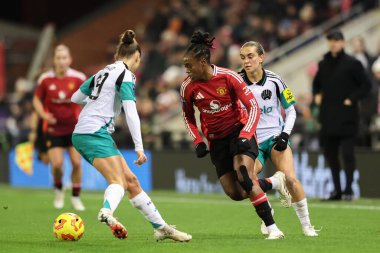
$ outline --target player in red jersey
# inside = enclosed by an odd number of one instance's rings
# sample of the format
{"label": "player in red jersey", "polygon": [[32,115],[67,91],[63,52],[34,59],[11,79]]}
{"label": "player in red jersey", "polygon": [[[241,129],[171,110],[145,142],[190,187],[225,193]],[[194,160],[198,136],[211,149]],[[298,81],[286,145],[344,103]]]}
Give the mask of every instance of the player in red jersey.
{"label": "player in red jersey", "polygon": [[81,109],[80,105],[72,103],[70,99],[72,95],[86,79],[85,74],[70,68],[72,60],[68,46],[63,45],[59,45],[54,49],[53,69],[44,73],[40,76],[33,100],[33,104],[36,111],[43,121],[43,131],[45,135],[46,144],[48,151],[48,156],[52,169],[55,191],[54,207],[57,209],[62,209],[64,205],[64,192],[62,186],[64,150],[68,150],[72,166],[72,195],[71,202],[74,209],[79,210],[84,210],[85,208],[79,197],[81,188],[81,180],[82,176],[81,163],[81,159],[79,154],[72,145],[71,136],[78,118]]}
{"label": "player in red jersey", "polygon": [[[211,160],[214,165],[221,184],[226,194],[233,200],[239,201],[249,197],[258,215],[265,223],[269,232],[268,239],[283,239],[284,235],[275,224],[267,198],[257,182],[252,181],[253,175],[254,162],[258,154],[258,147],[255,135],[255,131],[260,115],[260,109],[253,94],[242,79],[236,72],[210,64],[210,51],[214,38],[210,38],[209,34],[196,31],[191,38],[191,43],[187,49],[183,60],[188,76],[181,85],[181,94],[183,105],[183,114],[185,123],[196,146],[196,153],[198,158],[206,156],[209,151],[197,127],[196,123],[194,105],[198,108],[200,115],[201,129],[209,144]],[[246,110],[242,108],[241,103],[245,106]]]}

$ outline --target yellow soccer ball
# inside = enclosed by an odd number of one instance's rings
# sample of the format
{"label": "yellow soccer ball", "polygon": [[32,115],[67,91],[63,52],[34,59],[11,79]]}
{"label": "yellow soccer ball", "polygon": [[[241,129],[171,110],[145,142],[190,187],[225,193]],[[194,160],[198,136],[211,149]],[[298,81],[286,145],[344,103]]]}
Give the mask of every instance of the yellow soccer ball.
{"label": "yellow soccer ball", "polygon": [[82,219],[76,214],[72,213],[64,213],[60,215],[54,220],[53,229],[55,236],[58,240],[63,240],[76,241],[80,239],[83,235],[84,231],[84,223]]}

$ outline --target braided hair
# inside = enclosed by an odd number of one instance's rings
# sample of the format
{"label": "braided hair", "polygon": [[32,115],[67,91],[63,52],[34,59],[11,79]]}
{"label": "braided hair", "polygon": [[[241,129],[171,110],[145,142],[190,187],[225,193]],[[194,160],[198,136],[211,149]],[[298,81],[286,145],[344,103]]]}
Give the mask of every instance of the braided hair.
{"label": "braided hair", "polygon": [[190,44],[186,51],[186,55],[187,54],[191,53],[192,54],[194,58],[198,59],[205,58],[208,64],[210,64],[210,60],[211,56],[210,49],[213,48],[213,41],[215,37],[210,38],[210,34],[207,32],[203,33],[200,31],[195,31],[191,37]]}
{"label": "braided hair", "polygon": [[126,57],[128,57],[132,55],[137,51],[141,54],[141,49],[135,38],[135,34],[133,30],[128,30],[126,31],[120,35],[119,43],[118,43],[116,51],[115,56],[116,59],[120,59]]}

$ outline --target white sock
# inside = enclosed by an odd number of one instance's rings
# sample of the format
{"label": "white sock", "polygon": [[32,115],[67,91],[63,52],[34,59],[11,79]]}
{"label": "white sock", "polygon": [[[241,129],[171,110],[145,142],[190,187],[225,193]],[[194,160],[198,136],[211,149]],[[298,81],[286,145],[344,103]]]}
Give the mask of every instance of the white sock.
{"label": "white sock", "polygon": [[273,177],[273,176],[269,178],[271,181],[272,185],[272,189],[279,190],[280,182],[278,178],[277,177]]}
{"label": "white sock", "polygon": [[295,210],[296,214],[298,217],[302,226],[311,226],[309,215],[308,207],[307,203],[307,199],[306,198],[296,203],[292,203],[293,209]]}
{"label": "white sock", "polygon": [[110,184],[106,189],[104,195],[104,197],[103,208],[110,209],[112,214],[114,212],[121,201],[124,195],[125,191],[123,187],[121,185],[117,184]]}
{"label": "white sock", "polygon": [[151,224],[154,228],[162,228],[166,224],[152,201],[148,195],[143,191],[137,195],[133,198],[129,200],[132,205],[133,206],[138,209]]}
{"label": "white sock", "polygon": [[269,226],[267,226],[268,233],[271,233],[273,231],[279,231],[279,229],[275,223]]}

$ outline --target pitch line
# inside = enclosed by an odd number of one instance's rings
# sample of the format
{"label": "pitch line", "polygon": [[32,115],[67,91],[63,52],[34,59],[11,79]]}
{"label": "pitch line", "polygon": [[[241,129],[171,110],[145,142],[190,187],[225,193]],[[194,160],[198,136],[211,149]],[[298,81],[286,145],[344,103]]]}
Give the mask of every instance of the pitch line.
{"label": "pitch line", "polygon": [[[247,205],[249,201],[238,201],[240,202],[227,200],[207,199],[202,199],[188,197],[184,198],[172,197],[168,197],[152,196],[152,200],[156,202],[177,203],[185,203],[204,204],[208,204],[233,205]],[[336,209],[344,209],[363,210],[380,211],[380,206],[366,205],[356,205],[354,204],[350,205],[346,204],[338,205],[340,204],[322,203],[308,203],[308,206],[313,208]],[[278,201],[278,199],[270,199],[271,205],[280,207],[282,205],[276,201]]]}

